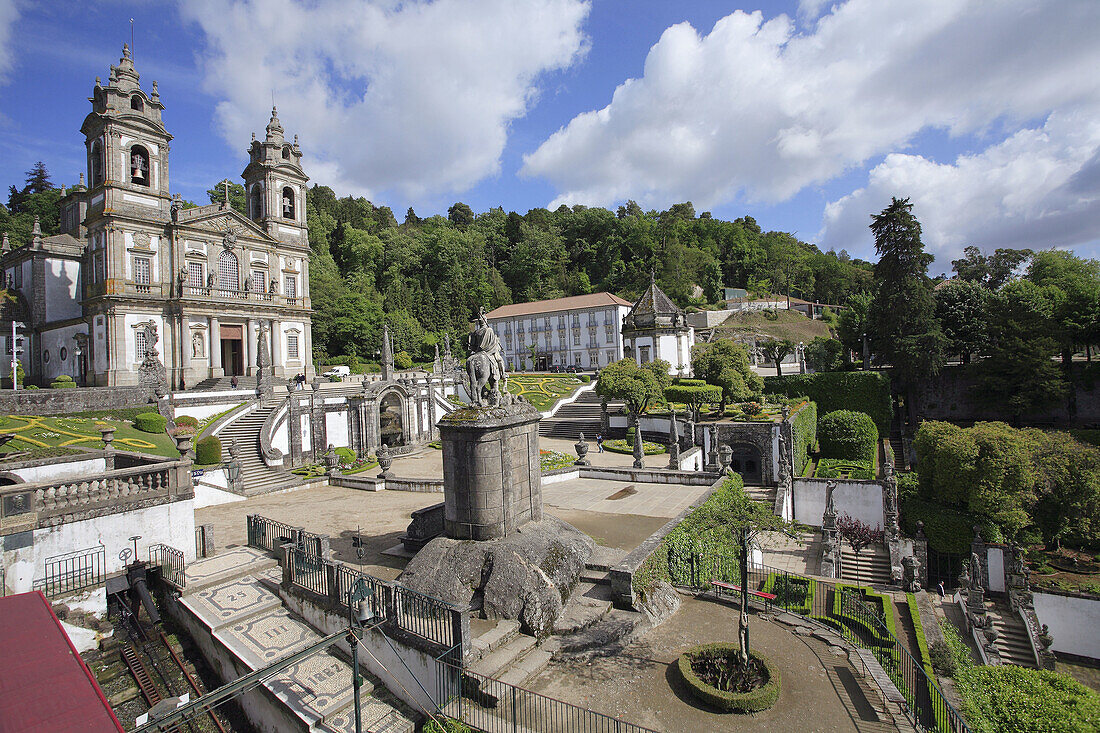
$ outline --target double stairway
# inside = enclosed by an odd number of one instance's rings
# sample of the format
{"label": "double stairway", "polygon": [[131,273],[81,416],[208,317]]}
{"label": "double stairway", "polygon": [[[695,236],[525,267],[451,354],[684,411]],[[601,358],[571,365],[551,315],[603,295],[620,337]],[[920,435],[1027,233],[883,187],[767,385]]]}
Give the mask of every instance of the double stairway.
{"label": "double stairway", "polygon": [[891,584],[891,569],[888,549],[882,546],[874,545],[865,548],[857,555],[845,541],[842,545],[841,567],[843,580],[866,586],[882,587]]}
{"label": "double stairway", "polygon": [[223,446],[223,458],[228,459],[228,450],[231,443],[235,440],[239,449],[239,457],[242,466],[241,481],[244,496],[252,496],[286,490],[303,484],[303,479],[280,467],[270,467],[265,464],[260,453],[259,441],[262,425],[270,414],[280,406],[279,401],[266,405],[262,403],[255,409],[225,426],[218,434]]}
{"label": "double stairway", "polygon": [[998,633],[994,645],[1001,657],[1002,663],[1032,668],[1036,668],[1035,656],[1023,620],[1012,610],[1006,601],[986,601],[986,615]]}
{"label": "double stairway", "polygon": [[[563,406],[550,418],[543,419],[539,425],[539,435],[543,437],[577,440],[583,432],[587,440],[592,440],[601,430],[601,399],[593,389],[585,392],[573,403]],[[622,407],[622,402],[609,402],[608,407],[609,412],[613,412]]]}

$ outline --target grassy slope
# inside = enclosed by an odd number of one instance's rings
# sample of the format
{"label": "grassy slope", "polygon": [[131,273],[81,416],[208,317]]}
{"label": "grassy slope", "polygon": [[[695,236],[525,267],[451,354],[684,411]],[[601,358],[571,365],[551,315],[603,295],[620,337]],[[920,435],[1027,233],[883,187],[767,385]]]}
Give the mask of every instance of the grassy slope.
{"label": "grassy slope", "polygon": [[717,329],[718,337],[730,337],[743,334],[756,334],[762,338],[786,339],[808,343],[816,337],[830,337],[829,327],[822,321],[810,319],[795,311],[777,310],[775,320],[770,320],[761,312],[734,313]]}
{"label": "grassy slope", "polygon": [[0,416],[0,432],[13,432],[18,436],[4,446],[4,452],[31,450],[59,446],[79,448],[102,448],[100,429],[109,425],[116,429],[113,445],[116,450],[148,453],[174,458],[179,456],[172,438],[165,433],[153,434],[136,430],[130,422],[105,418],[67,417]]}

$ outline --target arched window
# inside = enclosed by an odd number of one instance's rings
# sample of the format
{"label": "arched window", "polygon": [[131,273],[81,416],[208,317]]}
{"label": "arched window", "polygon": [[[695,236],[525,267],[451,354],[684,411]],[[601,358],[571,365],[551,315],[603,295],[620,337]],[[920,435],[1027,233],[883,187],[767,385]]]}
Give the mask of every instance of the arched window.
{"label": "arched window", "polygon": [[291,150],[289,146],[285,146],[282,150],[282,158],[288,160],[291,158]]}
{"label": "arched window", "polygon": [[282,214],[284,218],[291,219],[295,219],[295,201],[294,190],[290,187],[284,187],[282,194]]}
{"label": "arched window", "polygon": [[143,111],[144,105],[142,97],[138,94],[134,94],[131,98],[130,103],[131,109],[138,111]]}
{"label": "arched window", "polygon": [[89,159],[89,178],[93,187],[102,184],[104,179],[102,147],[98,140],[93,143]]}
{"label": "arched window", "polygon": [[149,153],[145,148],[139,145],[135,145],[131,149],[130,155],[131,183],[142,186],[150,186],[150,176]]}
{"label": "arched window", "polygon": [[235,291],[239,289],[239,267],[238,260],[235,254],[228,250],[223,250],[219,256],[219,276],[218,285],[219,289]]}
{"label": "arched window", "polygon": [[257,184],[252,187],[250,195],[250,212],[252,220],[258,220],[262,218],[263,214],[263,203],[262,190],[261,185]]}

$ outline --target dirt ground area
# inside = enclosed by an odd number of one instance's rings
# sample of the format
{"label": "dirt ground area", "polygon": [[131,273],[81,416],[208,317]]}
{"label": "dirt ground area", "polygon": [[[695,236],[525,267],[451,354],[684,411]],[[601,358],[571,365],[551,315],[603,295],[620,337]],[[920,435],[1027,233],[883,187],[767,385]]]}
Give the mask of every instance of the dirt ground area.
{"label": "dirt ground area", "polygon": [[543,511],[569,523],[589,536],[599,544],[608,547],[630,551],[667,522],[667,518],[627,514],[613,514],[581,510],[575,510],[546,506]]}
{"label": "dirt ground area", "polygon": [[527,686],[537,692],[660,731],[897,731],[892,721],[881,720],[868,702],[865,691],[846,659],[833,654],[823,642],[794,634],[788,627],[754,615],[750,623],[751,647],[776,663],[781,671],[782,684],[780,698],[771,710],[749,715],[717,712],[700,703],[685,689],[674,667],[679,654],[700,643],[736,640],[737,607],[705,598],[685,598],[680,610],[669,620],[652,630],[615,655],[556,660]]}

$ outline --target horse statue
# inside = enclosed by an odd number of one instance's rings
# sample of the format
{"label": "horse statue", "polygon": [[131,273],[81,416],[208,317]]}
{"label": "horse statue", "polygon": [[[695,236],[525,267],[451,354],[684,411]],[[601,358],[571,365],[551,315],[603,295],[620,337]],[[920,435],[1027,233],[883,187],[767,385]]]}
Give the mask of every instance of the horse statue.
{"label": "horse statue", "polygon": [[472,403],[477,406],[508,404],[510,400],[507,390],[507,374],[499,339],[488,323],[483,309],[480,309],[476,327],[469,337],[469,356],[466,362],[467,387]]}

